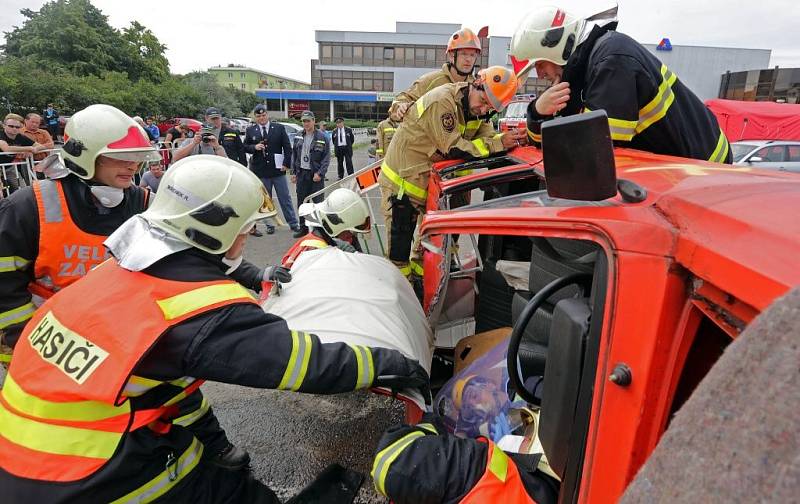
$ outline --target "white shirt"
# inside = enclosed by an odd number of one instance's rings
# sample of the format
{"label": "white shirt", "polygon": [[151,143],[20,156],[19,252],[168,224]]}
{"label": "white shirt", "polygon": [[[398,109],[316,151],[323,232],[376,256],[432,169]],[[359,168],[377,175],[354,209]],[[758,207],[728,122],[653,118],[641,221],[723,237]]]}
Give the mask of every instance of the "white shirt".
{"label": "white shirt", "polygon": [[[266,139],[266,137],[269,131],[270,126],[270,122],[268,121],[267,123],[263,125],[257,124],[258,127],[263,138]],[[265,133],[266,130],[266,135]]]}
{"label": "white shirt", "polygon": [[342,127],[341,128],[337,128],[338,136],[337,145],[340,146],[346,146],[347,142],[345,133],[345,129],[346,128]]}

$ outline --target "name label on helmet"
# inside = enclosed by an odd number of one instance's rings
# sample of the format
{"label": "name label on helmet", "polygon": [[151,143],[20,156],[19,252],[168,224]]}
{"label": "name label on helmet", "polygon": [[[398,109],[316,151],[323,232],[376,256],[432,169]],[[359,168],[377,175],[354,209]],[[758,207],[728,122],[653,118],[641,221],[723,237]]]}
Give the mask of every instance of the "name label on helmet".
{"label": "name label on helmet", "polygon": [[27,337],[31,346],[43,359],[57,368],[78,384],[83,384],[108,356],[108,352],[67,328],[52,314],[49,310]]}

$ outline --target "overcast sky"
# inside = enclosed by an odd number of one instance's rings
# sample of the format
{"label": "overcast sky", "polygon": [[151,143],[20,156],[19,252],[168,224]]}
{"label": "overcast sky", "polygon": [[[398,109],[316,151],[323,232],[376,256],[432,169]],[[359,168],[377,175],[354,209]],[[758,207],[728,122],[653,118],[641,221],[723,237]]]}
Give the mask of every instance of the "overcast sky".
{"label": "overcast sky", "polygon": [[[150,28],[165,45],[173,73],[184,73],[230,63],[235,63],[310,82],[310,60],[318,55],[313,30],[394,31],[396,21],[414,21],[459,23],[475,29],[488,24],[491,35],[511,36],[520,18],[537,3],[531,0],[463,0],[459,1],[405,0],[401,2],[372,2],[305,0],[295,1],[217,0],[144,2],[112,0],[91,0],[108,17],[111,25],[120,28],[135,20]],[[673,45],[698,45],[766,49],[772,49],[771,66],[800,67],[800,3],[796,0],[771,0],[740,2],[725,0],[619,0],[619,30],[644,43],[655,43],[668,36]],[[0,33],[22,23],[21,8],[39,9],[45,2],[41,0],[4,0],[0,14]],[[600,10],[611,2],[582,0],[552,1],[543,4],[558,4],[577,12],[589,13]]]}

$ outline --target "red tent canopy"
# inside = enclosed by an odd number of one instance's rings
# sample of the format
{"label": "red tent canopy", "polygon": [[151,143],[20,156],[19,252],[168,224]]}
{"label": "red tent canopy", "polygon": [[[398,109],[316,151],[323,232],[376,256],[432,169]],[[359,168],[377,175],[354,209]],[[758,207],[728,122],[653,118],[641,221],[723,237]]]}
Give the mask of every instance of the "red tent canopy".
{"label": "red tent canopy", "polygon": [[791,104],[768,102],[743,101],[719,99],[706,100],[706,104],[715,115],[728,140],[732,142],[743,140],[800,140],[800,104]]}

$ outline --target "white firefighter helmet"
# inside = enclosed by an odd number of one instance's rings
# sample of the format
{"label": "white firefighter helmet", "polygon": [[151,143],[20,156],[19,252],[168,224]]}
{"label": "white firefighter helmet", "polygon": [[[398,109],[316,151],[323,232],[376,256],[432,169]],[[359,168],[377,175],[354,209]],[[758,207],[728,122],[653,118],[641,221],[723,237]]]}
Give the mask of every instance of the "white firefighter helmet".
{"label": "white firefighter helmet", "polygon": [[518,60],[529,60],[533,62],[540,60],[548,61],[561,66],[565,65],[567,61],[579,43],[581,35],[586,24],[586,20],[575,16],[556,6],[544,6],[536,9],[527,14],[521,21],[512,37],[510,48],[510,54]]}
{"label": "white firefighter helmet", "polygon": [[334,237],[345,231],[350,231],[354,233],[366,233],[370,231],[370,216],[368,208],[364,200],[352,190],[344,188],[340,188],[331,192],[323,202],[313,206],[313,211],[308,207],[302,208],[306,205],[301,205],[300,213],[309,212],[304,217],[310,226],[322,228],[329,236]]}
{"label": "white firefighter helmet", "polygon": [[194,247],[215,254],[223,253],[229,249],[238,235],[246,232],[259,220],[274,216],[278,212],[260,180],[250,171],[235,161],[213,155],[195,155],[174,163],[162,177],[158,191],[151,206],[141,215],[150,224]]}
{"label": "white firefighter helmet", "polygon": [[69,169],[83,179],[92,179],[95,174],[95,164],[98,156],[103,156],[141,163],[159,161],[160,157],[156,149],[152,146],[146,133],[134,120],[113,106],[102,104],[94,104],[69,117],[65,129],[65,143],[62,149],[62,154]]}

